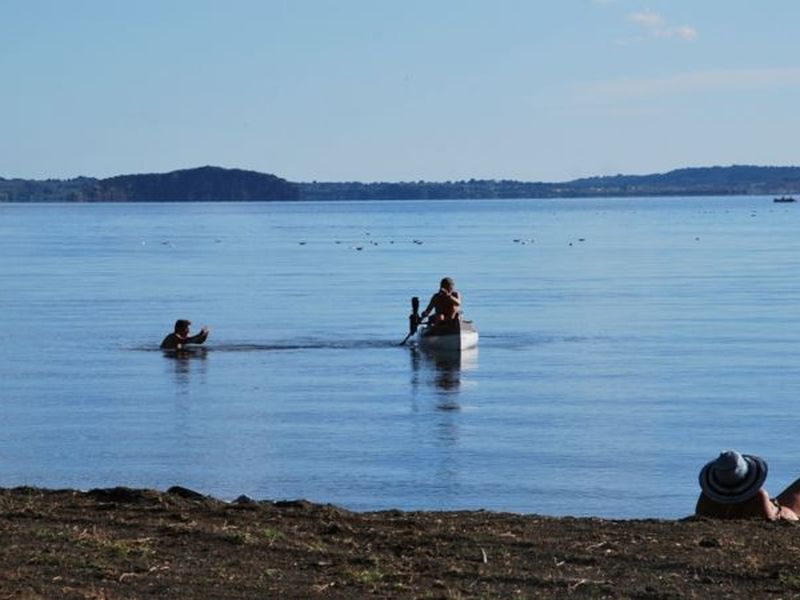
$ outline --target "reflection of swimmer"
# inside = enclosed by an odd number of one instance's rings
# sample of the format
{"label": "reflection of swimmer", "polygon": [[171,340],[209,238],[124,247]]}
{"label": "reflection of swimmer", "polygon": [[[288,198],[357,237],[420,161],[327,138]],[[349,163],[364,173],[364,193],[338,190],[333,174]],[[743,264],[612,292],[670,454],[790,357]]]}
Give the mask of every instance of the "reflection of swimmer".
{"label": "reflection of swimmer", "polygon": [[163,353],[165,360],[166,368],[174,374],[176,381],[179,385],[178,389],[180,394],[185,394],[189,385],[194,380],[196,383],[198,376],[202,378],[205,376],[207,365],[206,366],[207,349],[201,346],[194,345],[180,350],[164,350]]}
{"label": "reflection of swimmer", "polygon": [[187,344],[201,344],[205,342],[209,333],[209,329],[204,326],[201,330],[199,334],[192,336],[189,335],[191,322],[184,319],[178,319],[175,323],[174,332],[167,335],[161,343],[160,348],[164,350],[183,350]]}
{"label": "reflection of swimmer", "polygon": [[207,355],[208,349],[202,346],[190,345],[185,347],[172,350],[164,348],[163,353],[165,356],[169,356],[180,359],[196,357],[203,359],[205,359]]}

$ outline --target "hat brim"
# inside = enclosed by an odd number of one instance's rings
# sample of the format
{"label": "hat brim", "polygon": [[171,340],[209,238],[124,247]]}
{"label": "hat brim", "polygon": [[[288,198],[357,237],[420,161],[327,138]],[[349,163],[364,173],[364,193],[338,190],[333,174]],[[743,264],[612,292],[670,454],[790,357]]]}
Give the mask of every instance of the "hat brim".
{"label": "hat brim", "polygon": [[721,486],[715,482],[712,473],[712,467],[716,461],[711,461],[704,466],[699,475],[699,483],[704,494],[711,500],[725,504],[731,504],[743,502],[753,497],[762,486],[767,477],[768,469],[766,462],[760,457],[752,455],[741,455],[748,464],[748,474],[744,481],[736,487],[726,488]]}

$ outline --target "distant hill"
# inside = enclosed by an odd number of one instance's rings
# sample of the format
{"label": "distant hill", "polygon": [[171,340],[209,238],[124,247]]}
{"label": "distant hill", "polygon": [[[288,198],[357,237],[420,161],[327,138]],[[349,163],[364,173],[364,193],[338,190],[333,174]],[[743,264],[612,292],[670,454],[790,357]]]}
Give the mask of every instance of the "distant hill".
{"label": "distant hill", "polygon": [[101,180],[97,199],[146,202],[159,201],[246,201],[295,200],[300,196],[296,185],[273,175],[237,169],[226,169],[208,166],[194,169],[175,171],[164,174],[124,175]]}
{"label": "distant hill", "polygon": [[767,195],[800,194],[800,167],[736,166],[680,169],[661,174],[608,176],[584,178],[562,183],[528,182],[508,180],[474,180],[449,182],[326,182],[294,183],[273,175],[243,170],[207,166],[161,174],[144,174],[124,175],[103,179],[84,177],[67,180],[44,180],[0,179],[0,202],[161,202],[312,200],[466,199],[715,195]]}
{"label": "distant hill", "polygon": [[36,181],[22,180],[0,180],[0,201],[35,202],[59,201],[70,202],[145,202],[266,201],[299,199],[298,185],[272,175],[243,170],[207,166],[193,169],[180,170],[162,174],[123,175],[105,179],[81,178],[63,181],[57,180]]}
{"label": "distant hill", "polygon": [[334,200],[339,199],[456,199],[600,197],[701,195],[763,195],[800,193],[800,167],[728,166],[730,167],[686,168],[662,174],[640,175],[620,175],[579,179],[562,183],[528,182],[504,180],[474,180],[438,183],[432,182],[378,183],[298,183],[302,199]]}
{"label": "distant hill", "polygon": [[727,167],[713,167],[677,169],[666,173],[640,176],[620,175],[608,177],[595,177],[575,180],[564,185],[577,192],[580,191],[592,195],[599,192],[603,194],[638,195],[738,195],[791,194],[800,192],[800,167],[731,166]]}

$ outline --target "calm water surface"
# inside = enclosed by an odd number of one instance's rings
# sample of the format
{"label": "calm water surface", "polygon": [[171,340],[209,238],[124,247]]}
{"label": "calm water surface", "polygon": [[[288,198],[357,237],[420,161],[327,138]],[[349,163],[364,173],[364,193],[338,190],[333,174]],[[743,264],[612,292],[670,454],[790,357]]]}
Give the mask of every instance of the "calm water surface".
{"label": "calm water surface", "polygon": [[[549,514],[624,517],[680,517],[693,511],[698,467],[728,446],[764,456],[770,463],[769,489],[774,493],[800,474],[796,456],[800,378],[796,348],[800,339],[800,208],[754,198],[728,198],[443,202],[60,205],[0,205],[0,401],[4,417],[0,442],[0,484],[82,488],[122,485],[164,488],[176,483],[221,497],[304,498],[358,509],[487,509]],[[443,275],[453,276],[465,299],[465,312],[482,331],[479,351],[456,360],[401,348],[412,294],[427,299]],[[213,329],[205,352],[183,360],[163,355],[156,346],[178,316]]]}

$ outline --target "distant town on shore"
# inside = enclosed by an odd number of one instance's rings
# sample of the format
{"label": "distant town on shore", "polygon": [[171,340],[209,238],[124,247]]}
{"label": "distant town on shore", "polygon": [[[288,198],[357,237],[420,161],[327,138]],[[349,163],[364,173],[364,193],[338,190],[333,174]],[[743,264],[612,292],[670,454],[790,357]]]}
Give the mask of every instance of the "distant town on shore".
{"label": "distant town on shore", "polygon": [[507,180],[471,180],[436,182],[291,182],[274,175],[251,171],[208,166],[159,174],[131,174],[102,179],[89,177],[60,180],[0,179],[0,202],[190,202],[217,201],[392,200],[563,198],[674,196],[780,195],[800,193],[800,166],[757,166],[735,165],[679,169],[660,174],[603,176],[577,179],[563,183],[530,182]]}

